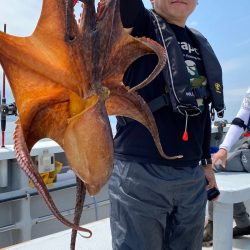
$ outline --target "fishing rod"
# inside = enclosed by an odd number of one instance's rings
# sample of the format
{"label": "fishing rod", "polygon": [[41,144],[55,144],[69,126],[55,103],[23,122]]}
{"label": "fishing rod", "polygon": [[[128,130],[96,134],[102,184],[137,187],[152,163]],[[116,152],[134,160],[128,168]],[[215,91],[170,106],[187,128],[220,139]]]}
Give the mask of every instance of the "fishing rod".
{"label": "fishing rod", "polygon": [[[15,103],[15,102],[10,104],[6,104],[6,76],[4,70],[3,71],[3,76],[2,81],[3,85],[2,86],[2,99],[0,94],[1,103],[0,107],[1,119],[1,123],[2,139],[2,143],[1,147],[4,148],[5,146],[5,139],[6,121],[6,116],[9,115],[17,115],[17,109]],[[4,33],[6,33],[6,24],[4,24]]]}
{"label": "fishing rod", "polygon": [[[1,122],[2,138],[2,147],[5,147],[5,137],[6,121],[6,116],[4,110],[3,112],[3,108],[6,104],[5,87],[6,84],[5,83],[6,75],[5,77],[5,73],[3,70],[3,77],[2,94],[1,111]],[[4,33],[6,33],[6,24],[4,24]]]}

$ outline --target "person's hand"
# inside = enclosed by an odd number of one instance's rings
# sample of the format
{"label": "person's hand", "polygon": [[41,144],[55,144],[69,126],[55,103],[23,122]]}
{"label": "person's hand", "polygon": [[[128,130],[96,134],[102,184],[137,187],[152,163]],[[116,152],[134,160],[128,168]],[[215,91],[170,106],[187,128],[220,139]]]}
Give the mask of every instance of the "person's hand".
{"label": "person's hand", "polygon": [[214,153],[214,156],[212,158],[212,168],[215,169],[215,166],[216,162],[220,160],[221,161],[220,163],[224,169],[225,168],[226,168],[227,155],[228,153],[226,149],[222,148],[220,149],[219,150],[215,155]]}
{"label": "person's hand", "polygon": [[[206,179],[207,179],[208,183],[206,187],[207,191],[208,190],[215,187],[218,189],[218,188],[215,177],[214,172],[212,166],[212,164],[207,164],[209,165],[203,166],[203,167]],[[212,200],[215,201],[217,200],[219,196]]]}

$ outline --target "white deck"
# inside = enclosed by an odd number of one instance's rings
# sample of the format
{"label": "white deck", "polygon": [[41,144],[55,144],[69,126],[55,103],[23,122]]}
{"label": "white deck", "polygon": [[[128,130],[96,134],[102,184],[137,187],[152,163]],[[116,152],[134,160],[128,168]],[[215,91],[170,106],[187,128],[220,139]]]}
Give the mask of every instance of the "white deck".
{"label": "white deck", "polygon": [[[232,249],[232,246],[237,245],[234,247],[238,247],[237,243],[232,243],[233,214],[233,203],[249,201],[250,199],[250,173],[241,173],[223,172],[216,174],[216,178],[221,194],[217,202],[214,202],[214,213],[213,217],[214,225],[213,237],[214,241],[214,250],[227,250]],[[245,243],[244,248],[234,248],[237,249],[250,249],[250,242],[248,238]],[[240,242],[239,240],[235,242]]]}
{"label": "white deck", "polygon": [[[214,203],[214,248],[202,248],[204,249],[225,250],[229,250],[233,249],[236,250],[240,249],[245,250],[250,250],[250,237],[245,237],[236,240],[232,240],[233,216],[233,203],[243,201],[250,201],[250,173],[218,173],[216,176],[217,181],[221,194],[219,200]],[[93,238],[87,239],[78,236],[76,248],[78,250],[84,249],[85,250],[111,250],[111,240],[109,219],[106,219],[85,225],[85,227],[93,231]],[[9,250],[15,249],[22,250],[64,250],[69,250],[71,229],[62,232],[43,237],[7,248]]]}
{"label": "white deck", "polygon": [[[250,201],[250,173],[218,173],[216,176],[217,181],[221,194],[219,200],[215,203],[214,216],[214,250],[232,250],[230,249],[238,250],[250,250],[250,237],[246,237],[236,240],[232,240],[232,226],[233,222],[232,217],[232,204],[236,202],[245,201]],[[84,225],[94,233],[91,239],[86,239],[79,236],[77,238],[76,250],[84,249],[85,250],[111,250],[111,237],[110,232],[109,219],[105,219],[90,224]],[[37,250],[69,250],[71,230],[67,230],[62,232],[53,234],[6,248],[4,249]],[[55,153],[63,151],[55,142],[49,141],[45,142],[39,142],[32,151],[32,155],[36,155],[42,151],[43,147],[49,147]],[[8,146],[4,149],[0,149],[0,160],[10,159],[15,157],[13,146]],[[202,248],[205,249],[213,249],[211,248]]]}
{"label": "white deck", "polygon": [[[90,229],[93,234],[91,238],[87,239],[82,237],[78,234],[77,238],[76,247],[77,250],[112,250],[111,243],[111,239],[109,219],[103,219],[105,220],[100,220],[90,224],[84,225],[84,227]],[[51,235],[43,237],[19,244],[3,249],[8,250],[65,250],[69,250],[71,230],[67,230]]]}
{"label": "white deck", "polygon": [[[111,244],[111,240],[109,219],[104,219],[96,222],[85,225],[85,227],[92,230],[93,236],[89,239],[85,239],[78,235],[77,240],[76,246],[76,250],[112,250]],[[68,250],[70,245],[70,238],[71,230],[67,230],[55,234],[43,237],[9,247],[3,250]],[[233,250],[250,250],[250,237],[244,237],[244,238],[233,240]],[[208,250],[213,249],[212,247],[206,248],[204,246],[203,250]]]}

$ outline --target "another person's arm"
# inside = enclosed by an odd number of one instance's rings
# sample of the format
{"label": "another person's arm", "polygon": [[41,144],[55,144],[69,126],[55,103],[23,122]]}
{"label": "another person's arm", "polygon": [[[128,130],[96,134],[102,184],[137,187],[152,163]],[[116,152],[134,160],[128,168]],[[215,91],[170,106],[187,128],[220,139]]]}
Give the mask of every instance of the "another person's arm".
{"label": "another person's arm", "polygon": [[230,150],[235,143],[237,142],[244,131],[248,123],[250,115],[250,88],[249,88],[243,100],[241,107],[231,125],[226,135],[224,140],[220,146],[220,148],[218,152],[213,156],[213,167],[218,160],[221,160],[221,164],[225,169],[226,165],[227,155]]}

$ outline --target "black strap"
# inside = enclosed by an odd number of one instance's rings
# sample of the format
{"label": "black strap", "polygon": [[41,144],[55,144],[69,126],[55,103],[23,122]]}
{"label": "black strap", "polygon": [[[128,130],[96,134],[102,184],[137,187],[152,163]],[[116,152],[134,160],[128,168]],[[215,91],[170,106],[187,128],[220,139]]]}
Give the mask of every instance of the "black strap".
{"label": "black strap", "polygon": [[245,125],[243,120],[240,118],[237,117],[233,119],[232,124],[236,125],[244,129],[245,130],[247,126]]}
{"label": "black strap", "polygon": [[[152,113],[162,108],[163,107],[167,106],[171,103],[170,102],[169,94],[164,94],[154,99],[147,103]],[[196,99],[201,98],[203,99],[209,96],[209,93],[206,86],[202,86],[193,89],[194,95]],[[118,116],[119,125],[124,126],[129,123],[135,120],[133,119],[121,116]]]}
{"label": "black strap", "polygon": [[148,103],[148,105],[151,111],[154,112],[162,108],[163,107],[168,106],[170,101],[168,95],[166,94],[164,94],[152,100]]}
{"label": "black strap", "polygon": [[212,159],[210,158],[206,158],[208,159],[201,159],[201,165],[205,166],[208,165],[212,164]]}
{"label": "black strap", "polygon": [[[152,100],[148,103],[147,103],[152,113],[164,107],[169,105],[170,102],[169,97],[167,94],[164,94]],[[129,123],[135,121],[134,119],[129,118],[121,116],[118,116],[117,119],[119,123],[119,125],[124,126]]]}
{"label": "black strap", "polygon": [[247,130],[250,131],[250,116],[248,122],[247,126]]}

